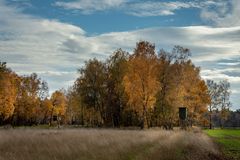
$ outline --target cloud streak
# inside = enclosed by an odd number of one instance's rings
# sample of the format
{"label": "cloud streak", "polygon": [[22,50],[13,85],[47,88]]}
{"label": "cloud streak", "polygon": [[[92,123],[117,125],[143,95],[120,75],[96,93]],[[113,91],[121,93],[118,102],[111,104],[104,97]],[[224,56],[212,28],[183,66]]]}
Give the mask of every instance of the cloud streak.
{"label": "cloud streak", "polygon": [[127,14],[140,17],[155,16],[159,16],[174,15],[176,10],[182,9],[185,8],[198,7],[198,5],[194,3],[190,2],[182,2],[178,1],[174,2],[168,2],[146,1],[141,1],[113,0],[102,0],[101,2],[97,0],[76,0],[78,1],[67,2],[59,1],[54,3],[55,6],[61,7],[68,10],[78,10],[83,14],[93,14],[94,12],[103,11],[114,9],[116,10],[120,10],[126,13]]}
{"label": "cloud streak", "polygon": [[66,2],[62,1],[58,1],[54,3],[55,6],[62,7],[69,10],[70,9],[79,10],[84,14],[91,14],[98,11],[104,11],[110,9],[117,8],[122,5],[126,3],[126,0],[100,0],[102,1],[96,0],[77,0],[79,1]]}
{"label": "cloud streak", "polygon": [[200,15],[201,19],[207,23],[209,23],[214,26],[222,27],[239,26],[240,24],[240,19],[239,15],[240,11],[240,0],[230,0],[226,1],[216,0],[206,0],[184,1],[172,1],[168,2],[160,1],[154,1],[152,0],[146,1],[130,0],[132,1],[124,0],[102,0],[101,2],[97,0],[79,0],[73,1],[68,2],[62,1],[57,1],[52,5],[63,8],[67,10],[77,10],[83,14],[93,14],[96,12],[104,12],[110,10],[116,10],[129,15],[140,17],[164,16],[175,15],[175,12],[179,10],[193,8],[200,10]]}
{"label": "cloud streak", "polygon": [[129,4],[127,7],[127,5],[124,7],[130,8],[128,12],[127,10],[126,13],[132,15],[140,17],[159,16],[161,16],[174,15],[176,10],[178,10],[186,8],[190,8],[196,6],[192,3],[186,3],[177,1],[175,2],[158,2],[148,1],[146,2],[142,2]]}

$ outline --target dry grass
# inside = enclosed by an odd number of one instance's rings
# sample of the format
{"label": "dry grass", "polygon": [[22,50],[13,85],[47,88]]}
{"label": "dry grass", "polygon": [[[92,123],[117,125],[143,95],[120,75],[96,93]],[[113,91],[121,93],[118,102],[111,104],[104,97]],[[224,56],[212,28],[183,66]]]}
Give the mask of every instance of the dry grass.
{"label": "dry grass", "polygon": [[58,130],[38,129],[10,129],[6,130],[0,130],[0,160],[92,160],[108,160],[112,159],[116,160],[135,159],[143,160],[147,159],[170,160],[202,160],[219,159],[219,154],[211,140],[204,134],[200,132],[173,131],[155,130],[139,131],[141,130],[124,130],[102,129],[62,129]]}

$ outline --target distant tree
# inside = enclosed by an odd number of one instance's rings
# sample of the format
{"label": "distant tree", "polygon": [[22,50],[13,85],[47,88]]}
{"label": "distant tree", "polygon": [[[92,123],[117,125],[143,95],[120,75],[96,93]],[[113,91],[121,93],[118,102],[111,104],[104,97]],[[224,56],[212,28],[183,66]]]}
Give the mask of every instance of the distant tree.
{"label": "distant tree", "polygon": [[209,129],[212,129],[212,118],[213,110],[217,109],[217,105],[218,106],[220,102],[219,100],[220,92],[219,85],[215,82],[212,80],[207,80],[208,92],[209,95],[211,100],[209,106]]}
{"label": "distant tree", "polygon": [[45,81],[43,81],[39,80],[41,81],[39,85],[38,98],[39,96],[40,100],[44,100],[45,99],[49,96],[49,92],[48,83]]}
{"label": "distant tree", "polygon": [[221,128],[225,127],[223,125],[223,121],[227,120],[229,114],[229,110],[231,106],[230,97],[230,92],[231,94],[230,87],[230,83],[226,80],[222,80],[224,81],[220,81],[219,86],[219,93],[220,91],[219,100],[220,100],[219,105],[221,111],[220,112],[220,116],[221,120],[220,123]]}
{"label": "distant tree", "polygon": [[236,113],[239,113],[240,115],[240,109],[238,109],[237,108]]}
{"label": "distant tree", "polygon": [[215,110],[213,110],[212,115],[212,122],[215,126],[216,127],[222,127],[220,126],[229,127],[240,127],[240,114],[239,110],[233,111],[229,110],[228,113],[228,118],[225,120],[221,122],[221,109],[219,112],[218,108]]}
{"label": "distant tree", "polygon": [[229,111],[228,119],[224,122],[224,126],[227,127],[240,127],[240,113],[237,109],[236,111]]}
{"label": "distant tree", "polygon": [[130,105],[136,111],[141,119],[142,127],[142,128],[146,128],[150,125],[148,123],[149,119],[148,114],[149,110],[153,109],[154,106],[156,101],[156,97],[155,97],[157,93],[160,89],[160,85],[158,81],[157,80],[157,57],[155,53],[155,47],[154,45],[150,43],[145,41],[140,41],[142,42],[137,43],[136,49],[134,50],[134,54],[130,56],[128,63],[128,70],[124,78],[124,81],[125,91],[130,99],[128,101]]}

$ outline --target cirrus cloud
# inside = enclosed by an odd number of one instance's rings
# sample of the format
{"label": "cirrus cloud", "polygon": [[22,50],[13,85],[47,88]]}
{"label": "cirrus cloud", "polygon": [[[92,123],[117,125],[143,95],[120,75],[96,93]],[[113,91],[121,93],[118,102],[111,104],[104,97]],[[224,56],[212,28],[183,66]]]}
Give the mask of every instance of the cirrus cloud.
{"label": "cirrus cloud", "polygon": [[212,25],[221,27],[228,26],[240,26],[240,19],[239,15],[240,11],[240,0],[230,0],[226,1],[222,0],[199,0],[189,1],[191,0],[183,1],[178,0],[174,1],[159,1],[151,0],[147,1],[133,0],[101,0],[103,1],[95,0],[77,0],[68,2],[64,1],[57,1],[52,5],[59,7],[69,10],[77,10],[81,12],[79,13],[86,14],[92,14],[96,12],[112,10],[117,10],[123,13],[134,16],[140,17],[163,16],[175,15],[176,11],[183,9],[195,8],[200,10],[200,16],[202,20]]}

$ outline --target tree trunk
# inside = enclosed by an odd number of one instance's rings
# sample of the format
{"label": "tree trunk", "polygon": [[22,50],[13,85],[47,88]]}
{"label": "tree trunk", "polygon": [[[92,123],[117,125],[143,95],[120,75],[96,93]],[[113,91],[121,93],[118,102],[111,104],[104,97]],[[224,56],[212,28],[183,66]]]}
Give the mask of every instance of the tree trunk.
{"label": "tree trunk", "polygon": [[212,129],[212,113],[210,112],[209,119],[209,124],[210,122],[209,126],[209,129]]}
{"label": "tree trunk", "polygon": [[53,112],[54,108],[52,108],[51,115],[50,119],[49,126],[52,126],[53,116]]}
{"label": "tree trunk", "polygon": [[144,105],[143,107],[143,111],[142,124],[141,129],[147,129],[148,128],[147,115],[146,107]]}
{"label": "tree trunk", "polygon": [[142,119],[141,129],[147,129],[148,127],[147,119],[145,115]]}

